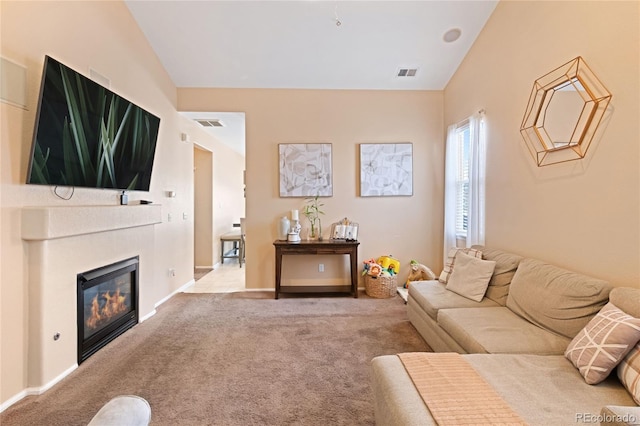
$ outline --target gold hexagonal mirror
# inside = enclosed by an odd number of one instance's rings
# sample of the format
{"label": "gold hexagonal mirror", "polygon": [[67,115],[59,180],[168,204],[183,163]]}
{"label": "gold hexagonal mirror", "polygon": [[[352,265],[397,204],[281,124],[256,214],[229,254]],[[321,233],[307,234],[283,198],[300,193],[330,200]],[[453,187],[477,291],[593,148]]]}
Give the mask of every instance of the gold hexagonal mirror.
{"label": "gold hexagonal mirror", "polygon": [[584,158],[605,112],[612,96],[592,72],[580,56],[535,80],[520,130],[530,152],[538,166],[542,166]]}

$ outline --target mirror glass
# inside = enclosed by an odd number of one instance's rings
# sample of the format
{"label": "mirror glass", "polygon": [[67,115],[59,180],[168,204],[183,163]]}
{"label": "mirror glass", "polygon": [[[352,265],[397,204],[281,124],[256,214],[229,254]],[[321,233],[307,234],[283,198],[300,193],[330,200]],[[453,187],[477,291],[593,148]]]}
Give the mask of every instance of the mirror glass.
{"label": "mirror glass", "polygon": [[587,96],[584,88],[578,79],[574,78],[557,86],[546,93],[549,99],[545,112],[539,116],[544,122],[542,126],[547,133],[549,144],[546,149],[555,149],[567,147],[579,144],[579,136],[580,130],[576,125],[581,121],[580,117],[586,106],[584,97]]}

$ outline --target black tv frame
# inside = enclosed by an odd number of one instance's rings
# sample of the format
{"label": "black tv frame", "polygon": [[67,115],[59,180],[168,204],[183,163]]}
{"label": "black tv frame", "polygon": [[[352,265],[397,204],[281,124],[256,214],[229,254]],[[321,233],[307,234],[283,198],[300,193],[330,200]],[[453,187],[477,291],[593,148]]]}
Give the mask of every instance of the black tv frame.
{"label": "black tv frame", "polygon": [[152,172],[159,131],[160,118],[123,97],[47,55],[45,58],[33,136],[26,184],[35,184],[125,190],[149,191]]}

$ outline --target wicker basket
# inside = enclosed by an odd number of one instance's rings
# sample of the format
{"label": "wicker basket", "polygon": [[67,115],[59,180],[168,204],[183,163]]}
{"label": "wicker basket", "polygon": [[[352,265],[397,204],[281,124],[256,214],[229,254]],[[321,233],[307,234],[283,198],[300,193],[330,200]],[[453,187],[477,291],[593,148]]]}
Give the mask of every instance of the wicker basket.
{"label": "wicker basket", "polygon": [[364,282],[365,280],[365,291],[368,296],[375,298],[386,298],[395,297],[397,293],[397,276],[395,275],[387,277],[380,276],[376,277],[369,275],[365,275]]}

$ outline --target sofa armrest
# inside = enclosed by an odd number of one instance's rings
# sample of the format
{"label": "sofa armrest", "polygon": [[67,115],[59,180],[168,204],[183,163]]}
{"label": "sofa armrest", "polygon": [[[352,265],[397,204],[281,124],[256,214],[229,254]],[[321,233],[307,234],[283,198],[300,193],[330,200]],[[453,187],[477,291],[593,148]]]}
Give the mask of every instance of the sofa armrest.
{"label": "sofa armrest", "polygon": [[394,426],[398,425],[409,426],[433,426],[437,425],[431,414],[414,385],[403,364],[396,355],[384,355],[373,358],[371,362],[371,375],[374,404],[375,422],[377,426]]}
{"label": "sofa armrest", "polygon": [[604,426],[615,426],[640,425],[640,407],[636,406],[619,406],[609,405],[602,408],[601,413],[601,420],[600,424]]}

